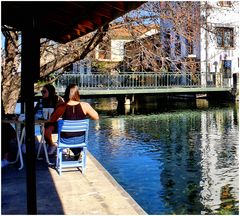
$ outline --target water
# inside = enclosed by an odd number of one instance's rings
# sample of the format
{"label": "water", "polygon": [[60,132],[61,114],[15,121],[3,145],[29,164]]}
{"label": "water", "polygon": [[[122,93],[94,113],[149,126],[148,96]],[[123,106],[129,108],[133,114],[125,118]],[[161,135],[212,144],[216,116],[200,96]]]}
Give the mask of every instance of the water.
{"label": "water", "polygon": [[98,122],[91,121],[89,144],[88,149],[118,182],[138,203],[148,214],[238,214],[239,176],[239,114],[237,105],[227,103],[213,104],[204,100],[180,102],[159,101],[137,102],[135,106],[127,107],[117,110],[115,101],[111,100],[101,101],[95,104],[101,118]]}
{"label": "water", "polygon": [[181,102],[183,106],[177,108],[175,101],[169,109],[164,111],[157,109],[157,105],[150,104],[150,108],[146,105],[139,106],[134,112],[130,111],[127,115],[120,115],[116,112],[106,112],[99,110],[102,119],[98,122],[91,122],[91,129],[89,143],[89,150],[118,182],[139,204],[148,214],[212,214],[221,213],[238,214],[239,153],[238,145],[239,141],[238,114],[236,107],[223,104],[209,108],[205,106],[194,107],[187,102]]}

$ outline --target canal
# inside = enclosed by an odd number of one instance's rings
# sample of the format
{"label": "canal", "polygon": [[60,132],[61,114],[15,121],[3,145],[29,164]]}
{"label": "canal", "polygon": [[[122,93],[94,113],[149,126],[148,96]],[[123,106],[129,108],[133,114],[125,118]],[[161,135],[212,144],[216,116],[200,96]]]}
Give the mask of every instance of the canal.
{"label": "canal", "polygon": [[239,108],[237,104],[226,102],[211,102],[203,99],[187,101],[168,100],[160,98],[143,98],[135,102],[136,105],[118,108],[115,98],[108,99],[97,99],[91,102],[98,111],[101,118],[98,122],[92,121],[89,140],[89,150],[106,169],[118,182],[138,203],[148,214],[238,214],[239,176]]}

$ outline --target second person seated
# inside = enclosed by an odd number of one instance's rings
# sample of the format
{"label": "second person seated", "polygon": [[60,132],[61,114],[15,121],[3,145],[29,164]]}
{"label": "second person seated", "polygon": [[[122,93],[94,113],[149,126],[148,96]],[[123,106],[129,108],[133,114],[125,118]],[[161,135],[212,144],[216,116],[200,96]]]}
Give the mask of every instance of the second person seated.
{"label": "second person seated", "polygon": [[[42,94],[41,103],[39,102],[36,104],[35,109],[35,115],[41,106],[41,110],[43,108],[52,108],[55,110],[59,105],[64,103],[64,102],[63,98],[57,95],[56,92],[56,91],[54,86],[50,84],[45,84],[47,85],[44,85],[41,91]],[[48,122],[46,123],[45,124],[45,132],[46,130],[45,136],[45,140],[48,145],[48,153],[49,155],[53,154],[56,149],[56,145],[53,141],[52,139],[52,135],[53,133],[57,133],[57,127],[58,127],[56,122],[51,122],[53,123]]]}

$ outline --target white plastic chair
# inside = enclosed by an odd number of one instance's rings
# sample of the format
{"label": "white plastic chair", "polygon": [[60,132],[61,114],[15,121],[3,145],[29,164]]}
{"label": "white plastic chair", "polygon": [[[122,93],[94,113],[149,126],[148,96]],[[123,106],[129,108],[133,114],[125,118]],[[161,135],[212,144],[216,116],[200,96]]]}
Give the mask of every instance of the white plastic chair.
{"label": "white plastic chair", "polygon": [[[89,120],[90,119],[86,119],[82,120],[59,120],[58,123],[58,144],[57,151],[56,168],[60,176],[62,172],[62,168],[71,167],[81,167],[82,169],[82,173],[84,174],[86,166],[86,155],[88,140]],[[84,138],[83,138],[81,143],[68,144],[61,142],[61,132],[85,132]],[[81,152],[81,161],[63,161],[62,158],[62,152],[64,148],[84,148]]]}

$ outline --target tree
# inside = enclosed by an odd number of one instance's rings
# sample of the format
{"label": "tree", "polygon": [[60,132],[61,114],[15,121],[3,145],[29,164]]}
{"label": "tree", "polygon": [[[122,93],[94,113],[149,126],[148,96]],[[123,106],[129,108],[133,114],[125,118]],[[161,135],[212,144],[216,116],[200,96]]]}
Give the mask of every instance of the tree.
{"label": "tree", "polygon": [[[96,31],[94,33],[90,33],[73,41],[69,42],[65,44],[59,44],[49,40],[45,39],[41,39],[40,56],[41,56],[40,63],[40,79],[35,85],[35,89],[37,90],[47,83],[52,83],[63,73],[64,69],[72,63],[81,59],[84,59],[96,46],[100,42],[104,36],[108,28],[108,25],[100,28]],[[1,79],[1,93],[2,105],[6,113],[14,113],[16,105],[20,95],[21,79],[20,75],[21,49],[21,32],[18,32],[11,28],[7,26],[2,26],[2,32],[5,38],[5,46],[2,50]],[[58,71],[57,76],[50,76],[54,71]]]}
{"label": "tree", "polygon": [[[200,33],[203,28],[209,35],[211,40],[216,40],[216,36],[221,34],[220,28],[216,33],[216,26],[208,21],[208,16],[215,10],[219,10],[219,13],[223,13],[223,10],[229,11],[228,7],[213,8],[213,6],[207,2],[193,1],[151,1],[144,4],[137,9],[112,22],[109,28],[101,28],[97,31],[75,40],[66,44],[58,44],[45,39],[41,39],[41,46],[40,79],[36,86],[36,90],[40,88],[44,82],[52,82],[58,78],[67,66],[76,61],[84,58],[88,55],[92,55],[92,52],[97,45],[102,49],[100,54],[106,57],[110,56],[109,41],[117,28],[125,28],[131,36],[132,41],[125,44],[125,60],[119,64],[113,64],[108,67],[117,71],[154,71],[152,72],[172,71],[182,73],[182,71],[194,73],[200,71],[200,55],[193,58],[187,58],[192,54],[196,54],[200,48]],[[16,103],[20,93],[20,74],[18,70],[20,62],[20,55],[19,32],[4,26],[2,29],[6,39],[5,53],[2,49],[2,97],[3,103],[6,113],[10,113],[14,112]],[[96,63],[98,70],[104,71],[103,67],[107,67],[107,61],[104,61],[104,65]],[[239,2],[231,2],[231,9],[239,6]],[[50,76],[56,71],[60,73],[56,76]],[[208,58],[205,62],[207,68]],[[223,4],[229,4],[229,0],[227,2]],[[201,13],[206,10],[206,13]]]}
{"label": "tree", "polygon": [[[125,51],[124,49],[125,58],[123,62],[113,68],[119,71],[141,71],[145,72],[149,71],[156,72],[166,71],[182,72],[200,72],[200,64],[207,65],[208,60],[201,59],[200,53],[201,45],[201,34],[205,31],[210,40],[213,44],[223,33],[222,28],[216,28],[217,25],[224,25],[221,19],[220,20],[212,19],[213,14],[222,14],[232,12],[239,6],[239,2],[220,2],[218,3],[194,1],[166,1],[162,2],[156,1],[152,1],[144,4],[139,8],[124,16],[113,23],[107,32],[108,42],[118,27],[126,30],[131,36],[131,42],[125,43]],[[106,53],[101,55],[109,56],[109,53]],[[232,43],[236,43],[237,40],[232,40]],[[105,52],[110,52],[109,49],[105,49]],[[232,28],[231,32],[235,33]]]}
{"label": "tree", "polygon": [[[114,68],[118,71],[140,71],[144,72],[149,71],[155,72],[170,71],[192,70],[192,68],[197,68],[196,63],[191,62],[191,65],[186,57],[189,54],[193,54],[194,50],[199,48],[200,38],[200,29],[202,25],[202,21],[200,18],[201,7],[200,2],[161,2],[155,1],[153,2],[147,2],[137,9],[125,15],[113,23],[111,25],[105,37],[105,40],[100,44],[99,49],[102,48],[101,53],[102,56],[110,56],[110,52],[115,52],[114,50],[110,50],[106,43],[109,43],[110,39],[116,36],[116,32],[123,32],[123,37],[127,35],[131,35],[131,41],[125,43],[124,53],[125,57],[123,62]],[[117,31],[117,29],[122,29],[121,31]],[[198,64],[201,59],[198,58]]]}
{"label": "tree", "polygon": [[[173,2],[149,2],[143,5],[141,12],[140,10],[133,11],[134,15],[126,17],[128,21],[128,28],[133,29],[137,26],[137,29],[144,29],[145,34],[139,36],[139,31],[132,31],[134,40],[131,42],[126,44],[125,49],[126,56],[125,57],[125,68],[130,68],[136,71],[153,71],[157,72],[166,71],[171,71],[180,72],[183,70],[188,71],[190,67],[189,62],[186,56],[194,53],[196,49],[199,49],[200,43],[200,28],[202,25],[200,17],[200,12],[201,10],[199,2]],[[197,60],[199,61],[199,56]]]}

